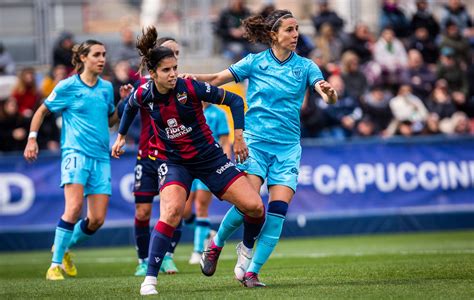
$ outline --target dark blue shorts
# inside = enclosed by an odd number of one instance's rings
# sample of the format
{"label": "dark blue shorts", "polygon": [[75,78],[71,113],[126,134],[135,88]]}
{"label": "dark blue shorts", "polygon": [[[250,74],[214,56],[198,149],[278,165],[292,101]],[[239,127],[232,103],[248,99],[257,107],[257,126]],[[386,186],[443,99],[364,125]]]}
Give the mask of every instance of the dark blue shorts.
{"label": "dark blue shorts", "polygon": [[168,185],[175,184],[182,186],[187,192],[188,196],[194,179],[200,179],[209,189],[213,194],[220,198],[234,181],[245,174],[238,169],[233,162],[230,161],[223,152],[221,148],[216,148],[205,155],[195,159],[191,162],[181,163],[177,163],[169,161],[159,161],[158,165],[159,185],[161,190]]}
{"label": "dark blue shorts", "polygon": [[[148,157],[138,157],[136,161],[135,172],[134,190],[133,191],[135,196],[152,196],[150,197],[141,197],[141,199],[147,199],[151,201],[144,201],[152,203],[153,197],[159,193],[158,182],[158,161]],[[142,203],[143,201],[137,201]]]}

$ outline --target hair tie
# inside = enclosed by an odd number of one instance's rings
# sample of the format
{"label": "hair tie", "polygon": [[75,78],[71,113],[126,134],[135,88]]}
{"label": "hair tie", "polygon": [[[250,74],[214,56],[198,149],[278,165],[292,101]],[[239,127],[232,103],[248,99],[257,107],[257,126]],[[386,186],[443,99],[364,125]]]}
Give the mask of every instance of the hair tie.
{"label": "hair tie", "polygon": [[293,17],[292,14],[288,13],[289,14],[286,14],[277,19],[271,28],[270,32],[271,31],[274,31],[274,28],[278,22],[284,18],[290,16],[288,17]]}

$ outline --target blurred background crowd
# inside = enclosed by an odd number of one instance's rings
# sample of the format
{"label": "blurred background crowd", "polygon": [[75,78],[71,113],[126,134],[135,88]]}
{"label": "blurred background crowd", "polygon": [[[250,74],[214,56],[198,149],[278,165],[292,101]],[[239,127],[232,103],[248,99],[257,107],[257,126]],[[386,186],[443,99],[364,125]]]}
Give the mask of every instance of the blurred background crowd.
{"label": "blurred background crowd", "polygon": [[[474,133],[474,30],[473,23],[474,2],[457,0],[412,0],[348,1],[344,0],[290,1],[254,1],[232,0],[218,4],[210,0],[195,1],[200,5],[195,7],[184,1],[120,1],[121,8],[132,15],[121,14],[118,7],[114,12],[115,18],[121,22],[109,22],[106,12],[97,13],[96,4],[88,1],[61,1],[60,7],[48,0],[36,1],[17,1],[23,5],[1,4],[3,22],[14,22],[13,17],[7,18],[8,12],[33,7],[30,21],[33,32],[37,32],[34,7],[40,3],[49,9],[63,7],[62,11],[55,10],[55,22],[64,24],[48,30],[49,47],[28,46],[21,38],[24,32],[6,29],[3,23],[0,35],[0,152],[23,150],[32,114],[59,81],[73,74],[71,60],[73,44],[92,37],[104,41],[107,46],[108,67],[102,76],[114,84],[116,102],[120,85],[136,82],[139,58],[134,43],[141,26],[156,23],[161,35],[173,35],[183,46],[183,55],[180,59],[180,71],[197,72],[215,71],[225,67],[248,54],[264,50],[267,46],[248,43],[243,36],[241,20],[256,13],[265,14],[276,8],[285,8],[293,11],[300,25],[300,35],[297,48],[297,53],[317,62],[327,80],[337,91],[340,98],[337,104],[329,106],[312,91],[308,91],[301,112],[302,138],[326,138],[340,140],[370,137],[437,135],[465,135]],[[49,115],[39,133],[40,148],[59,151],[61,116]],[[75,8],[81,11],[82,20],[66,19],[58,22],[58,16],[68,16],[67,9],[72,15]],[[139,129],[137,121],[130,142],[138,137]],[[101,1],[107,8],[112,1]],[[80,28],[72,26],[78,22]],[[358,15],[354,11],[365,12]]]}

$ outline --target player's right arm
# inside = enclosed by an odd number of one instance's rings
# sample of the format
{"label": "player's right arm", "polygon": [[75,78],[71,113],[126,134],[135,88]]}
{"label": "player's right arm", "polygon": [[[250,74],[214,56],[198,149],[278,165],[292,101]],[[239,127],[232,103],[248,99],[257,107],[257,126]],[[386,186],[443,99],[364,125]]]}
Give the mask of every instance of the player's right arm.
{"label": "player's right arm", "polygon": [[24,151],[24,156],[27,161],[32,162],[36,160],[38,155],[39,150],[37,140],[37,134],[44,120],[45,116],[49,114],[48,108],[44,104],[40,104],[42,105],[38,108],[33,117],[30,126],[30,135],[29,133],[27,144]]}

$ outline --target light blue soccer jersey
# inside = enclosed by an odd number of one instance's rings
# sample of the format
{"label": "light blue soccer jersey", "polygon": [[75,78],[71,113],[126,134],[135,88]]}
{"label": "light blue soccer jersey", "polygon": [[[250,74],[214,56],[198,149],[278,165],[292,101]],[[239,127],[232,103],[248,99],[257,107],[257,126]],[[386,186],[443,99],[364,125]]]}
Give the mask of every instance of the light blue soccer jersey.
{"label": "light blue soccer jersey", "polygon": [[250,54],[229,68],[236,82],[249,79],[247,95],[248,110],[245,119],[246,124],[245,135],[251,138],[277,143],[298,143],[300,139],[300,110],[307,87],[313,87],[315,83],[323,79],[321,71],[315,63],[292,52],[285,61],[279,61],[270,48],[257,54]]}
{"label": "light blue soccer jersey", "polygon": [[90,157],[101,160],[109,160],[109,136],[108,119],[109,115],[113,113],[115,109],[113,97],[113,88],[111,83],[103,79],[99,78],[95,86],[89,87],[80,79],[79,75],[74,75],[64,80],[60,81],[49,96],[44,103],[50,112],[62,113],[61,148],[64,154],[68,150],[77,150]]}
{"label": "light blue soccer jersey", "polygon": [[229,130],[226,115],[224,111],[218,107],[214,105],[210,104],[207,108],[204,109],[204,115],[206,119],[206,122],[210,128],[213,134],[214,139],[218,142],[220,136],[229,134]]}

